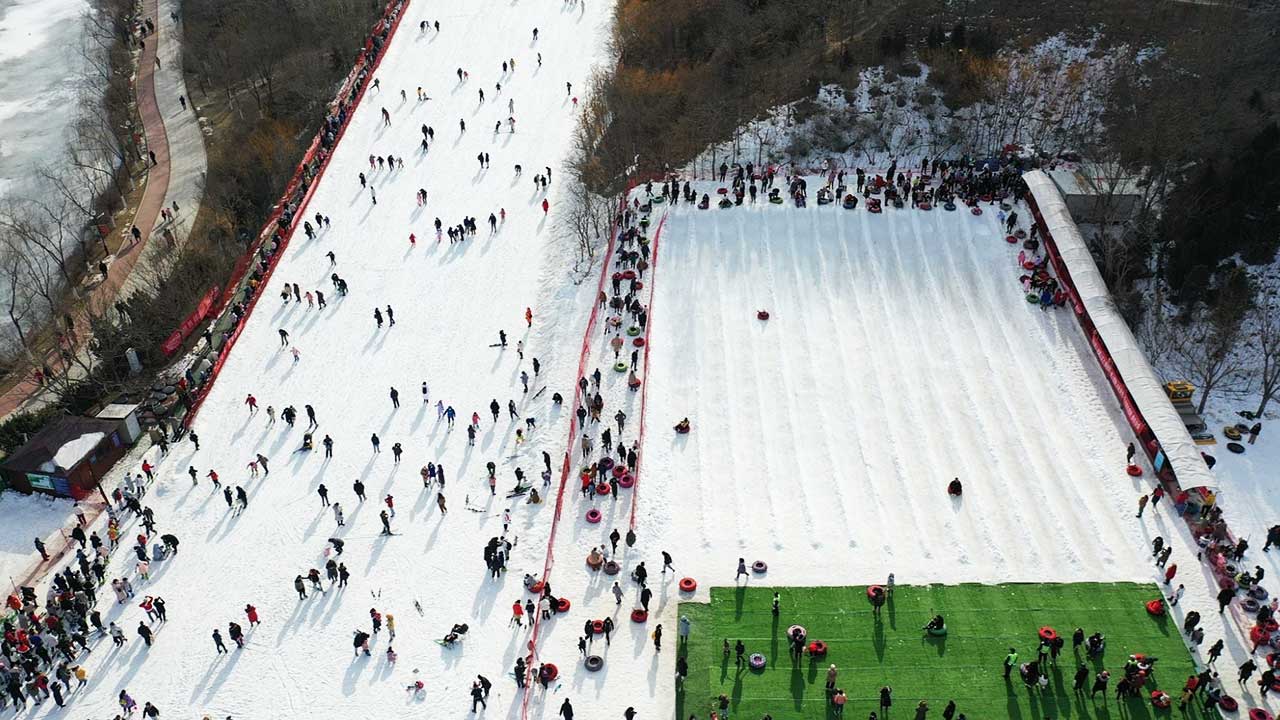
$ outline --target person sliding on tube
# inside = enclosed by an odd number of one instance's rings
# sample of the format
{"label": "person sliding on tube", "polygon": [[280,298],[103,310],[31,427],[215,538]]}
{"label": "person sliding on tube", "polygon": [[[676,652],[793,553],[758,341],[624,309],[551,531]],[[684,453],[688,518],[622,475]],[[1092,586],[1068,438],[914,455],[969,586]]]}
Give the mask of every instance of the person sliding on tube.
{"label": "person sliding on tube", "polygon": [[690,430],[690,420],[686,417],[677,423],[674,427],[675,432],[679,434],[687,434]]}

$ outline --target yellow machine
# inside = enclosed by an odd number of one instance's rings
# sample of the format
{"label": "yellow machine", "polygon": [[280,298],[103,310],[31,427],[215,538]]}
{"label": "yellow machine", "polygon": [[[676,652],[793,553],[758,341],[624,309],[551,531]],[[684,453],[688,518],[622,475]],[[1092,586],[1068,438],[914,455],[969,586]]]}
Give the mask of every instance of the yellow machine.
{"label": "yellow machine", "polygon": [[1194,441],[1201,445],[1211,445],[1216,444],[1216,438],[1208,429],[1206,424],[1196,411],[1193,400],[1196,387],[1191,383],[1184,381],[1172,381],[1165,383],[1164,388],[1166,394],[1181,417],[1183,422]]}

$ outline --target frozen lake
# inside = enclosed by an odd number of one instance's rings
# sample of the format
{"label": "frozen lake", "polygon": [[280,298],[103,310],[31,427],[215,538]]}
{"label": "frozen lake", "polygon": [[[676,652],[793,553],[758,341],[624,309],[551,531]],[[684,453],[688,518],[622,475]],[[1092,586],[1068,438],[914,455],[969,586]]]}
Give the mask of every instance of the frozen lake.
{"label": "frozen lake", "polygon": [[0,194],[22,191],[34,164],[52,161],[60,157],[62,143],[74,114],[70,112],[80,80],[83,15],[89,8],[88,0],[0,0]]}

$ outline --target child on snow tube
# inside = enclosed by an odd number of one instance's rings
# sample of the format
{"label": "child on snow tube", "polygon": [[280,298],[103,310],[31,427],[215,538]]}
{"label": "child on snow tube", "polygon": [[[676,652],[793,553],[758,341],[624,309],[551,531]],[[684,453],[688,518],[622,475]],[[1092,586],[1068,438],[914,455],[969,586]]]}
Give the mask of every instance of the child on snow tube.
{"label": "child on snow tube", "polygon": [[963,491],[961,482],[957,477],[948,484],[947,491],[949,495],[956,496],[961,496]]}
{"label": "child on snow tube", "polygon": [[677,423],[674,427],[675,432],[679,434],[688,434],[690,431],[690,422],[687,417]]}

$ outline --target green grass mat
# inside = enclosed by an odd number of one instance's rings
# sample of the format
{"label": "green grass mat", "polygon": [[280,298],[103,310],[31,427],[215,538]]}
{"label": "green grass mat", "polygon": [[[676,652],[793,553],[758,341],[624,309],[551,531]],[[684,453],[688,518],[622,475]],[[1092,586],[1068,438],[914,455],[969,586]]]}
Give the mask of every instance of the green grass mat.
{"label": "green grass mat", "polygon": [[[878,688],[887,684],[893,688],[892,718],[914,718],[916,704],[923,699],[930,704],[929,718],[939,718],[950,699],[969,720],[1071,718],[1109,720],[1171,717],[1195,719],[1218,716],[1204,711],[1199,697],[1182,713],[1176,702],[1187,676],[1195,672],[1192,659],[1172,619],[1150,617],[1143,604],[1161,593],[1155,585],[1083,583],[934,586],[898,586],[877,621],[862,587],[788,587],[712,588],[710,603],[680,603],[680,614],[691,619],[692,631],[685,652],[690,674],[677,694],[677,718],[706,720],[721,692],[731,697],[730,718],[758,720],[767,712],[776,720],[815,720],[835,717],[825,693],[825,672],[831,662],[839,667],[838,685],[849,698],[842,717],[863,720],[878,707]],[[1053,626],[1067,640],[1056,668],[1050,667],[1050,684],[1044,694],[1027,688],[1015,672],[1007,683],[1001,665],[1010,645],[1018,650],[1021,663],[1035,659],[1038,627]],[[1156,656],[1155,684],[1119,707],[1113,691],[1132,652]],[[806,626],[810,640],[824,640],[830,649],[826,659],[792,661],[785,635],[791,624]],[[1083,660],[1093,674],[1105,667],[1113,674],[1105,702],[1101,693],[1093,700],[1072,691],[1073,674]],[[1070,634],[1078,626],[1107,636],[1104,657],[1093,662],[1073,653]],[[766,669],[756,673],[722,656],[722,640],[743,641],[749,654],[759,652],[769,658]],[[928,638],[921,629],[934,613],[944,614],[949,631],[945,638]],[[1149,691],[1157,686],[1175,698],[1172,711],[1157,711],[1149,701]],[[773,591],[781,593],[781,616],[771,616]]]}

